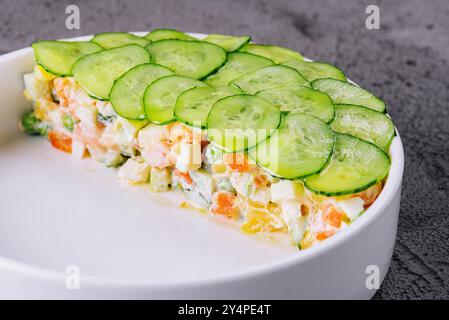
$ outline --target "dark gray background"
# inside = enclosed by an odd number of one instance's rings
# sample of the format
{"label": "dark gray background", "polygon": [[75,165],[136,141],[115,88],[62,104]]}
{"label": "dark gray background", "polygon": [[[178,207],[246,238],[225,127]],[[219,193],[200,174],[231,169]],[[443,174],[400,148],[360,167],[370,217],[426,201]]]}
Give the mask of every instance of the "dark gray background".
{"label": "dark gray background", "polygon": [[[39,38],[52,39],[109,31],[143,31],[158,27],[170,27],[192,32],[213,33],[250,34],[256,42],[271,43],[293,48],[314,59],[328,61],[343,69],[347,76],[384,99],[404,142],[406,162],[398,237],[391,269],[375,298],[384,299],[449,298],[449,95],[449,0],[377,1],[331,1],[234,1],[230,0],[188,1],[119,1],[15,1],[0,0],[0,54],[24,47]],[[65,30],[65,6],[76,3],[81,9],[81,29],[74,31]],[[366,30],[365,25],[365,9],[368,4],[377,4],[380,8],[381,30]]]}

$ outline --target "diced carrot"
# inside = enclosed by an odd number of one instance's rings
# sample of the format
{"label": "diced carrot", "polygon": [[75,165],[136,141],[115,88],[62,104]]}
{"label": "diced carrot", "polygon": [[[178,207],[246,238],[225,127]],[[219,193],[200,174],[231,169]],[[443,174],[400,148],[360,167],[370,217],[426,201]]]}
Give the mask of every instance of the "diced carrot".
{"label": "diced carrot", "polygon": [[316,235],[316,239],[320,241],[321,241],[331,236],[336,232],[334,231],[329,230],[327,231],[320,232]]}
{"label": "diced carrot", "polygon": [[365,204],[364,203],[365,208],[372,204],[376,199],[382,190],[382,182],[379,182],[371,187],[359,193],[353,194],[352,197],[359,197],[363,200]]}
{"label": "diced carrot", "polygon": [[60,150],[64,152],[71,153],[72,151],[72,138],[69,136],[61,132],[55,131],[49,131],[48,134],[48,138],[50,141],[53,147]]}
{"label": "diced carrot", "polygon": [[341,227],[341,223],[345,217],[345,213],[341,211],[330,205],[325,207],[327,208],[323,210],[323,220],[330,225],[334,227],[339,228]]}
{"label": "diced carrot", "polygon": [[235,203],[236,197],[232,193],[226,192],[220,192],[215,195],[214,200],[215,203],[213,207],[212,212],[215,214],[223,215],[229,218],[235,218],[237,214],[237,208],[235,207]]}
{"label": "diced carrot", "polygon": [[56,91],[56,93],[59,98],[59,102],[60,106],[64,107],[68,106],[70,102],[64,90],[65,88],[68,84],[68,80],[65,78],[55,78],[53,81],[53,85]]}
{"label": "diced carrot", "polygon": [[233,170],[240,172],[246,172],[250,170],[250,166],[249,165],[248,160],[244,153],[225,153],[224,156],[224,160],[227,165]]}
{"label": "diced carrot", "polygon": [[258,175],[260,176],[256,176],[254,180],[256,187],[266,186],[268,181],[268,179],[263,175]]}
{"label": "diced carrot", "polygon": [[193,181],[191,177],[188,172],[182,172],[178,170],[174,170],[173,173],[173,175],[179,177],[177,178],[183,179],[183,181],[190,185],[191,183],[192,185]]}

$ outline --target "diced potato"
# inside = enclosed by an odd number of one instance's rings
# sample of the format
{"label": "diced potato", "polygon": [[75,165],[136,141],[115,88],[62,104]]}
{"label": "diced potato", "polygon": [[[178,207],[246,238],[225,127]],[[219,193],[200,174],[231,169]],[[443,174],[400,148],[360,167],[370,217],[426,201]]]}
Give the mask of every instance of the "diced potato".
{"label": "diced potato", "polygon": [[79,119],[82,124],[91,127],[96,126],[96,122],[97,112],[95,108],[91,106],[85,105],[81,106],[79,106],[76,110],[75,114]]}
{"label": "diced potato", "polygon": [[153,192],[159,192],[168,191],[169,189],[170,184],[171,180],[171,176],[170,172],[168,168],[163,168],[161,169],[154,167],[151,168],[150,181],[150,190]]}
{"label": "diced potato", "polygon": [[125,159],[119,152],[113,151],[107,151],[103,158],[103,163],[108,167],[116,167],[122,164],[125,160]]}
{"label": "diced potato", "polygon": [[307,217],[301,214],[301,207],[299,202],[294,200],[285,200],[281,202],[282,217],[284,221],[288,228],[288,232],[291,239],[294,245],[299,246],[302,239],[306,230],[307,224]]}
{"label": "diced potato", "polygon": [[196,190],[209,202],[211,202],[212,196],[216,189],[216,185],[215,181],[209,173],[202,169],[198,169],[200,170],[191,171],[190,173],[190,177],[191,177]]}
{"label": "diced potato", "polygon": [[114,151],[110,150],[106,152],[102,152],[99,150],[89,145],[86,146],[90,154],[95,160],[104,164],[108,167],[115,167],[121,164],[122,164],[125,159],[119,152]]}
{"label": "diced potato", "polygon": [[248,197],[253,194],[255,190],[255,186],[254,177],[252,174],[235,172],[232,172],[231,176],[230,177],[230,181],[233,187],[237,192],[238,193],[243,196]]}
{"label": "diced potato", "polygon": [[271,185],[271,201],[276,203],[285,200],[292,200],[300,198],[304,192],[304,186],[298,181],[282,180],[278,182]]}
{"label": "diced potato", "polygon": [[179,154],[176,163],[176,169],[182,172],[187,172],[191,170],[195,170],[200,168],[202,160],[201,149],[201,145],[195,142],[191,144],[181,144]]}
{"label": "diced potato", "polygon": [[58,105],[55,103],[49,100],[43,99],[38,99],[38,100],[34,102],[34,109],[35,107],[34,113],[36,117],[40,120],[47,121],[49,121],[49,113],[53,110],[57,109]]}
{"label": "diced potato", "polygon": [[101,138],[100,139],[100,143],[107,145],[115,144],[119,149],[123,153],[131,156],[135,155],[134,141],[136,140],[138,130],[134,123],[132,123],[128,120],[120,117],[117,117],[112,124],[108,124]]}
{"label": "diced potato", "polygon": [[40,99],[46,99],[51,100],[51,89],[50,84],[51,83],[40,77],[35,73],[28,73],[23,76],[24,83],[25,87],[24,95],[31,101],[36,101]]}
{"label": "diced potato", "polygon": [[130,158],[125,162],[123,166],[121,166],[118,172],[118,177],[123,180],[131,184],[135,184],[148,182],[150,177],[151,167],[139,157],[134,158]]}
{"label": "diced potato", "polygon": [[116,116],[116,114],[110,102],[102,101],[98,101],[96,104],[97,110],[98,108],[98,113],[105,117],[111,117]]}

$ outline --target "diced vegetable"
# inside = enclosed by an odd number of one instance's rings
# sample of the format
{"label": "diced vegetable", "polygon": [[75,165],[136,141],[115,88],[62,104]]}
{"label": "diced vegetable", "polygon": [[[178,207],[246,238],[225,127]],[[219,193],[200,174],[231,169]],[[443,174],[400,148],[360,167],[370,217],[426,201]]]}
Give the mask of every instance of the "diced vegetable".
{"label": "diced vegetable", "polygon": [[48,132],[48,138],[53,147],[67,153],[72,153],[72,138],[66,134],[58,131],[57,131],[52,130]]}
{"label": "diced vegetable", "polygon": [[198,142],[194,142],[190,144],[181,144],[179,148],[179,154],[176,163],[175,167],[181,172],[188,172],[191,170],[195,170],[201,168],[202,157],[201,150],[201,146]]}
{"label": "diced vegetable", "polygon": [[118,172],[118,177],[123,180],[127,182],[133,184],[149,182],[148,181],[150,177],[151,167],[141,158],[137,157],[135,158],[129,158],[120,168]]}
{"label": "diced vegetable", "polygon": [[277,203],[286,200],[298,200],[304,193],[304,189],[302,184],[300,181],[282,180],[278,182],[271,184],[271,201]]}
{"label": "diced vegetable", "polygon": [[153,192],[159,192],[168,191],[170,186],[171,181],[171,177],[170,172],[168,168],[163,168],[161,169],[154,167],[151,168],[150,179],[150,190]]}
{"label": "diced vegetable", "polygon": [[21,126],[26,134],[33,135],[39,135],[44,136],[46,135],[48,130],[48,126],[38,119],[36,117],[32,111],[29,111],[24,114],[21,121]]}
{"label": "diced vegetable", "polygon": [[74,125],[74,121],[72,117],[68,114],[67,114],[62,117],[62,123],[65,128],[70,131],[73,131]]}

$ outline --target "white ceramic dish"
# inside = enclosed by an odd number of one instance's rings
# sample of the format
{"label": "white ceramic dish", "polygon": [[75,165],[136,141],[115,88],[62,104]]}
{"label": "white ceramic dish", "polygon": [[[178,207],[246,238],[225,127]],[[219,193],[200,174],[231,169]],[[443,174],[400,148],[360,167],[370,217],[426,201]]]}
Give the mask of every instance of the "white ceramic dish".
{"label": "white ceramic dish", "polygon": [[[391,145],[392,166],[386,185],[376,202],[349,228],[305,251],[297,251],[290,247],[243,234],[237,229],[190,211],[176,208],[179,201],[176,194],[155,195],[142,188],[124,185],[115,176],[115,171],[89,160],[78,160],[54,149],[43,139],[26,136],[16,128],[21,114],[31,107],[22,95],[22,75],[33,70],[34,60],[31,47],[0,56],[0,212],[0,298],[144,298],[167,299],[255,299],[348,298],[365,299],[374,295],[375,289],[366,288],[367,267],[373,265],[379,267],[379,280],[382,281],[389,267],[396,235],[404,161],[401,141],[398,135]],[[71,290],[66,287],[66,280],[77,280],[72,272],[67,278],[66,269],[69,265],[78,266],[80,273],[80,288]]]}

